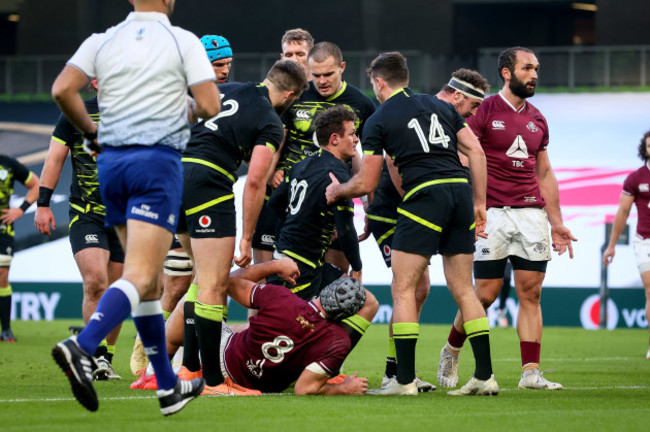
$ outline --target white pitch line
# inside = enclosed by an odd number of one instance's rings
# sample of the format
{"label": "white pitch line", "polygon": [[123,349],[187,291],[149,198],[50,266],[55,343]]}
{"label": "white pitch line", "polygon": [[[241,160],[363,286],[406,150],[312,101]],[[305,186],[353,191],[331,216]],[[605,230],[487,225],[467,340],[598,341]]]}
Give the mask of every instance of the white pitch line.
{"label": "white pitch line", "polygon": [[[551,362],[583,362],[606,361],[628,361],[642,359],[643,357],[641,356],[637,358],[621,357],[592,358],[541,358],[545,362],[553,361]],[[521,358],[493,358],[492,361],[495,362],[506,362],[521,361]]]}

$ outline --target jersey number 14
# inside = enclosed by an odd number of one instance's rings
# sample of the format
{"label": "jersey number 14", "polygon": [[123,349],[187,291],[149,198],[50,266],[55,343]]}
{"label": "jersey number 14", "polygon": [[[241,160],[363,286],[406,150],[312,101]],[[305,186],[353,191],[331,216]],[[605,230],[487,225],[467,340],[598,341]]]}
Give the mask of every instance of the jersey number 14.
{"label": "jersey number 14", "polygon": [[438,145],[442,145],[445,149],[449,147],[449,142],[452,140],[445,134],[436,114],[435,113],[431,115],[430,127],[429,131],[428,142],[421,125],[416,118],[412,118],[408,123],[409,128],[414,130],[422,146],[423,150],[427,153],[430,151],[429,144]]}

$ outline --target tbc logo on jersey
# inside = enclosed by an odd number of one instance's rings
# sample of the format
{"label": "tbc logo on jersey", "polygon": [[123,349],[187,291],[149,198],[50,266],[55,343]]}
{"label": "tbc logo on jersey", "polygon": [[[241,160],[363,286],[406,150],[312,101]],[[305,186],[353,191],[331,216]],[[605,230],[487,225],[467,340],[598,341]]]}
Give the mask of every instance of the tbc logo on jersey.
{"label": "tbc logo on jersey", "polygon": [[273,235],[265,234],[264,233],[261,237],[261,243],[265,245],[272,246],[274,243],[275,242],[274,237]]}
{"label": "tbc logo on jersey", "polygon": [[139,208],[135,206],[131,207],[131,212],[132,214],[144,217],[150,219],[158,220],[160,216],[156,213],[151,211],[151,207],[149,205],[145,204],[141,204]]}
{"label": "tbc logo on jersey", "polygon": [[640,184],[639,185],[639,191],[642,192],[649,192],[650,190],[649,184],[642,183]]}
{"label": "tbc logo on jersey", "polygon": [[97,234],[88,234],[85,236],[85,240],[86,244],[95,244],[99,243],[98,237]]}
{"label": "tbc logo on jersey", "polygon": [[[597,293],[588,297],[583,303],[580,310],[580,317],[581,323],[585,329],[593,330],[599,328],[600,320],[600,297]],[[619,317],[619,313],[617,307],[612,299],[608,299],[607,306],[607,329],[611,330],[617,327]]]}
{"label": "tbc logo on jersey", "polygon": [[0,181],[5,181],[7,179],[8,175],[8,171],[4,169],[0,170]]}
{"label": "tbc logo on jersey", "polygon": [[246,363],[246,366],[252,375],[259,379],[262,377],[263,373],[263,367],[266,360],[259,360],[253,361],[252,359],[248,359]]}
{"label": "tbc logo on jersey", "polygon": [[204,215],[199,218],[199,225],[204,228],[208,227],[211,223],[211,219],[209,216],[205,215]]}
{"label": "tbc logo on jersey", "polygon": [[91,316],[89,320],[94,320],[101,321],[103,317],[103,313],[99,312],[94,312]]}
{"label": "tbc logo on jersey", "polygon": [[532,132],[537,132],[539,130],[537,126],[532,122],[532,121],[528,123],[526,127],[528,127],[526,128]]}
{"label": "tbc logo on jersey", "polygon": [[505,130],[505,125],[504,121],[498,120],[493,120],[492,122],[492,126],[493,130]]}

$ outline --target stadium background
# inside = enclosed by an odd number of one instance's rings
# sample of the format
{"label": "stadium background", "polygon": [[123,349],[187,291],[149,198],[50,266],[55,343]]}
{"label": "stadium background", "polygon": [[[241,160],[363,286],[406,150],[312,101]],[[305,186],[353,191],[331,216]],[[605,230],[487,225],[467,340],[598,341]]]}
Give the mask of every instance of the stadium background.
{"label": "stadium background", "polygon": [[[622,181],[627,173],[640,165],[634,151],[641,135],[649,128],[647,117],[650,77],[650,13],[646,0],[566,2],[562,1],[406,0],[399,2],[367,0],[316,2],[262,1],[254,0],[225,7],[209,1],[179,0],[171,21],[200,35],[208,33],[223,34],[231,41],[235,55],[232,77],[237,80],[257,80],[279,55],[279,38],[285,29],[299,26],[308,29],[317,40],[330,40],[340,45],[349,64],[344,79],[362,88],[368,88],[362,70],[378,51],[398,49],[407,52],[411,66],[413,87],[423,91],[435,92],[453,70],[461,66],[479,69],[497,90],[500,86],[494,65],[500,46],[521,45],[535,47],[542,64],[539,94],[531,100],[548,118],[551,134],[550,156],[559,180],[565,220],[580,240],[575,246],[577,259],[555,258],[550,267],[543,299],[546,324],[597,327],[598,303],[594,298],[600,279],[600,248],[605,240],[604,221],[616,211]],[[58,112],[47,96],[53,78],[84,38],[122,20],[131,8],[126,0],[57,0],[0,0],[0,151],[19,158],[38,174]],[[54,200],[58,241],[38,246],[47,240],[33,229],[33,212],[16,223],[18,251],[10,275],[15,291],[14,315],[19,319],[47,319],[79,316],[80,279],[66,240],[67,202],[70,168],[68,162]],[[647,327],[640,281],[630,246],[620,246],[608,280],[613,289],[609,327]],[[384,268],[375,245],[368,241],[362,245],[365,282],[378,293],[383,307],[377,319],[384,322],[390,313],[390,272]],[[434,288],[423,315],[423,322],[449,322],[455,310],[442,280],[439,259],[434,259],[431,271]],[[516,298],[507,302],[511,316],[516,315]],[[25,189],[17,188],[15,202],[20,203]],[[632,231],[636,222],[634,214],[630,221]],[[356,223],[363,222],[359,208]]]}

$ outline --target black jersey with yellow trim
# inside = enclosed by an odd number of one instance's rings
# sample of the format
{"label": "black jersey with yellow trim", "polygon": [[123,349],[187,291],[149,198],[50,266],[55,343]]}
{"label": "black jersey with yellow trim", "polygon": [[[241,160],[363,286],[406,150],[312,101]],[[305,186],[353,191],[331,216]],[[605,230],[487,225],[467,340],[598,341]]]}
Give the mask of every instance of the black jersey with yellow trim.
{"label": "black jersey with yellow trim", "polygon": [[[10,200],[14,190],[15,180],[23,184],[27,183],[31,176],[31,172],[23,165],[15,159],[5,155],[0,154],[0,210],[5,210],[10,208]],[[0,222],[0,235],[8,235],[13,236],[14,232],[11,224],[8,225]]]}
{"label": "black jersey with yellow trim", "polygon": [[[331,181],[328,173],[332,172],[341,183],[348,181],[351,176],[349,167],[326,150],[319,150],[317,154],[309,157],[293,166],[284,182],[274,191],[269,200],[269,206],[279,212],[286,210],[286,216],[276,237],[276,249],[314,268],[321,267],[324,256],[330,245],[336,224],[335,211],[348,217],[346,227],[340,227],[344,231],[354,230],[353,221],[354,205],[351,200],[341,200],[331,205],[326,204],[325,190]],[[355,255],[354,245],[351,245],[345,253]],[[360,264],[360,260],[355,257],[349,261],[356,261]],[[358,240],[356,246],[356,254],[358,257]],[[340,232],[340,236],[346,233]]]}
{"label": "black jersey with yellow trim", "polygon": [[457,132],[468,126],[452,105],[433,96],[413,93],[410,89],[404,88],[397,91],[387,99],[367,121],[364,129],[362,146],[364,154],[383,155],[384,151],[392,157],[399,170],[403,183],[402,187],[407,192],[420,184],[431,180],[460,178],[466,181],[467,176],[460,162],[457,152]]}
{"label": "black jersey with yellow trim", "polygon": [[317,153],[318,149],[315,142],[313,121],[318,114],[333,106],[343,105],[355,112],[359,119],[356,125],[357,132],[360,137],[366,120],[375,110],[375,105],[372,100],[357,88],[348,84],[344,81],[340,90],[332,96],[324,97],[319,94],[314,85],[311,81],[309,87],[294,104],[289,107],[282,117],[285,127],[288,131],[283,153],[278,165],[278,169],[288,170],[296,163],[308,157]]}
{"label": "black jersey with yellow trim", "polygon": [[249,160],[255,146],[260,145],[267,146],[276,152],[285,136],[282,122],[270,100],[268,90],[263,84],[249,82],[245,83],[232,82],[218,85],[223,99],[221,101],[222,108],[219,114],[212,118],[203,120],[192,126],[191,137],[183,156],[183,162],[195,162],[220,167],[234,183],[236,179],[235,172],[242,161]]}
{"label": "black jersey with yellow trim", "polygon": [[[83,137],[81,133],[62,113],[57,122],[52,135],[52,140],[68,147],[71,155],[72,171],[72,179],[69,200],[71,207],[84,212],[105,215],[105,209],[100,194],[96,160],[83,150]],[[100,117],[97,96],[84,101],[86,109],[95,124],[100,123]]]}

